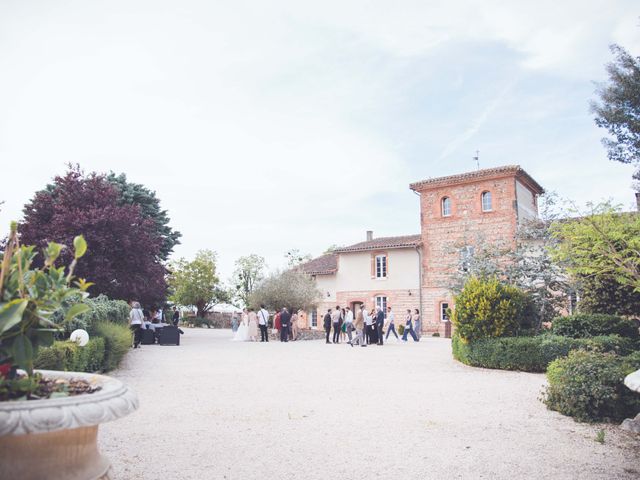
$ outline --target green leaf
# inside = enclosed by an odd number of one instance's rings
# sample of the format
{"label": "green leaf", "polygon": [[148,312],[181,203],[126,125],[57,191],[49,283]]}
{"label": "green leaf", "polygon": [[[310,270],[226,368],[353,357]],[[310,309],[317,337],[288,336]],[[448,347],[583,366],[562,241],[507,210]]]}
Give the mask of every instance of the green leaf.
{"label": "green leaf", "polygon": [[73,305],[67,312],[65,316],[65,321],[69,321],[75,317],[90,310],[90,307],[85,304],[80,303]]}
{"label": "green leaf", "polygon": [[18,324],[22,319],[22,317],[28,303],[28,299],[16,299],[3,305],[0,309],[0,334],[1,334]]}
{"label": "green leaf", "polygon": [[87,245],[86,241],[82,235],[80,235],[75,237],[73,243],[75,251],[75,259],[79,259],[80,258],[85,254],[87,249]]}
{"label": "green leaf", "polygon": [[54,242],[50,242],[47,247],[45,251],[46,259],[46,265],[53,265],[59,256],[62,250],[63,246],[60,244]]}
{"label": "green leaf", "polygon": [[33,347],[31,342],[27,336],[23,335],[19,335],[13,339],[13,354],[14,362],[20,367],[26,370],[30,377],[33,373]]}

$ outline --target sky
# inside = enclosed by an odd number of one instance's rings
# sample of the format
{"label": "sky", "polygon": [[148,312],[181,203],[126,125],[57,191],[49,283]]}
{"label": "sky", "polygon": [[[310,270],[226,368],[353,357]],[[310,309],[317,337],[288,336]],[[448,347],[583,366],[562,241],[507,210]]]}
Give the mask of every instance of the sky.
{"label": "sky", "polygon": [[632,167],[609,161],[599,139],[606,133],[595,126],[588,103],[595,98],[596,82],[606,81],[605,64],[613,59],[607,46],[617,42],[634,55],[640,55],[640,5],[635,0],[437,1],[292,0],[250,1],[179,0],[40,1],[0,0],[0,202],[0,226],[21,218],[22,207],[71,161],[90,171],[126,173],[129,179],[153,189],[171,218],[171,226],[184,234],[173,256],[191,258],[200,248],[217,251],[221,279],[228,280],[236,258],[253,253],[264,256],[271,270],[282,267],[289,248],[319,256],[329,245],[346,245],[364,240],[366,229],[379,236],[419,233],[419,199],[407,188],[410,182],[473,170],[478,149],[481,168],[519,164],[545,188],[580,204],[592,200],[611,199],[629,209],[633,205]]}

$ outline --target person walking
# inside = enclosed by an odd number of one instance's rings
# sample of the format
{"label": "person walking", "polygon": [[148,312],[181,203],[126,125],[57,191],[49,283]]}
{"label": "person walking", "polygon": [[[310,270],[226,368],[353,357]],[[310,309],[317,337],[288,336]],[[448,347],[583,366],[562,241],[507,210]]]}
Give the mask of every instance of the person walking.
{"label": "person walking", "polygon": [[387,317],[387,331],[385,339],[389,340],[388,339],[390,333],[393,332],[393,333],[398,341],[399,337],[396,331],[394,321],[394,314],[391,307],[390,306],[386,309],[388,310]]}
{"label": "person walking", "polygon": [[421,338],[421,319],[419,311],[419,309],[415,309],[414,312],[412,319],[413,321],[413,327],[418,340]]}
{"label": "person walking", "polygon": [[144,321],[144,316],[139,302],[135,301],[131,304],[130,318],[129,320],[130,328],[133,334],[133,348],[138,349],[141,341],[142,330],[142,326]]}
{"label": "person walking", "polygon": [[406,321],[405,326],[404,333],[402,339],[405,342],[407,342],[407,335],[410,334],[416,343],[417,342],[419,341],[413,328],[411,309],[407,309]]}
{"label": "person walking", "polygon": [[258,320],[256,312],[251,308],[248,315],[249,321],[249,337],[252,342],[257,341],[258,331]]}
{"label": "person walking", "polygon": [[333,344],[339,344],[340,342],[341,310],[337,305],[331,316],[333,325]]}
{"label": "person walking", "polygon": [[285,306],[282,310],[280,318],[281,326],[281,339],[280,337],[281,342],[288,342],[289,331],[289,327],[291,319],[291,315]]}
{"label": "person walking", "polygon": [[178,326],[180,318],[180,313],[176,307],[173,307],[173,309],[172,322],[174,326]]}
{"label": "person walking", "polygon": [[326,344],[330,344],[331,342],[329,339],[331,331],[332,317],[332,310],[329,308],[323,319],[325,332],[326,334]]}
{"label": "person walking", "polygon": [[345,317],[344,321],[345,329],[346,335],[347,333],[349,344],[352,340],[353,322],[354,318],[353,313],[348,305],[345,309]]}
{"label": "person walking", "polygon": [[376,328],[377,344],[381,346],[383,345],[383,330],[385,319],[385,313],[381,307],[377,307],[376,320],[375,326]]}
{"label": "person walking", "polygon": [[260,330],[261,338],[260,342],[268,342],[268,326],[269,314],[263,303],[258,313],[258,325]]}

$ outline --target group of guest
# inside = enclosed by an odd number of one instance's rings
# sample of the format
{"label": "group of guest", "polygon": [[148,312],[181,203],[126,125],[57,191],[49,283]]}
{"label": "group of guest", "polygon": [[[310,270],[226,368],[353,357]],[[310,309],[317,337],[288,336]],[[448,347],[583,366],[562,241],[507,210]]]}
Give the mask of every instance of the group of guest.
{"label": "group of guest", "polygon": [[[348,338],[347,343],[352,346],[357,345],[365,347],[372,344],[382,345],[392,332],[398,341],[400,339],[395,326],[395,315],[390,305],[385,313],[380,305],[368,311],[363,304],[355,315],[351,308],[337,306],[333,309],[328,309],[323,320],[327,344],[338,344]],[[419,341],[421,327],[419,310],[415,309],[413,313],[408,308],[404,320],[404,329],[402,341],[406,342],[409,334],[415,342]],[[332,340],[329,339],[333,331]],[[352,335],[355,330],[355,337]]]}
{"label": "group of guest", "polygon": [[[155,331],[171,324],[165,322],[163,309],[161,308],[148,310],[141,307],[140,303],[136,301],[131,301],[131,309],[129,317],[129,322],[130,328],[133,334],[133,348],[139,348],[142,338],[142,330],[147,329]],[[180,313],[175,306],[171,314],[171,321],[175,327],[179,324]],[[181,329],[179,333],[183,333]]]}
{"label": "group of guest", "polygon": [[[265,306],[262,304],[260,309],[256,311],[252,308],[243,310],[241,321],[239,323],[236,316],[232,316],[232,329],[234,333],[233,341],[258,341],[258,330],[260,333],[260,342],[269,342],[269,336],[270,315]],[[296,340],[298,336],[299,332],[298,320],[300,312],[296,312],[290,313],[288,308],[284,307],[273,316],[273,327],[277,330],[280,341],[285,342]]]}

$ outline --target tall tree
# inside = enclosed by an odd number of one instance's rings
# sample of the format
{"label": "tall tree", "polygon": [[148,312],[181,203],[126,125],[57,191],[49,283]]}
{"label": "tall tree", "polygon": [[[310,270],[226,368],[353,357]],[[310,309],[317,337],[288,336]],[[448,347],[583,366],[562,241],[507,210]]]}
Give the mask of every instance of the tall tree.
{"label": "tall tree", "polygon": [[591,211],[572,220],[554,224],[554,234],[560,241],[552,251],[555,260],[563,263],[571,274],[578,276],[613,279],[618,283],[640,293],[640,215],[633,213],[625,213],[608,203],[590,205]]}
{"label": "tall tree", "polygon": [[294,311],[301,309],[307,309],[316,306],[322,296],[322,294],[317,287],[315,281],[308,275],[294,269],[290,269],[283,272],[277,272],[271,275],[259,284],[250,297],[249,304],[256,308],[263,304],[268,308],[274,310],[286,307]]}
{"label": "tall tree", "polygon": [[[138,300],[146,304],[158,304],[164,301],[166,293],[165,270],[160,260],[160,248],[163,240],[156,234],[154,221],[143,217],[138,205],[124,204],[120,201],[120,193],[104,176],[93,173],[86,175],[76,166],[70,169],[64,176],[58,176],[46,189],[36,193],[34,198],[23,208],[24,218],[20,228],[22,243],[44,248],[50,240],[70,247],[75,236],[84,235],[90,248],[77,269],[78,276],[90,278],[95,284],[89,289],[92,294],[104,294],[114,299]],[[72,254],[71,249],[65,249],[62,254],[63,261],[70,261]]]}
{"label": "tall tree", "polygon": [[219,287],[219,279],[216,274],[216,265],[217,257],[216,253],[210,250],[201,250],[196,255],[193,261],[189,261],[183,258],[170,264],[169,271],[170,299],[176,303],[186,306],[196,306],[198,316],[204,317],[216,303],[228,301],[228,297],[225,291]]}
{"label": "tall tree", "polygon": [[116,175],[114,172],[110,172],[105,178],[120,190],[120,202],[123,204],[136,205],[140,207],[140,211],[143,218],[152,220],[155,226],[157,235],[162,239],[160,251],[160,259],[166,261],[176,245],[180,244],[181,233],[172,229],[169,225],[170,220],[167,211],[160,208],[160,201],[156,196],[155,192],[140,184],[129,182],[125,174]]}
{"label": "tall tree", "polygon": [[600,102],[592,102],[591,109],[595,116],[595,121],[598,126],[606,129],[612,138],[604,138],[602,141],[607,150],[608,159],[629,164],[635,164],[637,168],[633,176],[636,189],[640,192],[640,57],[634,57],[619,45],[612,45],[611,50],[615,57],[614,61],[608,64],[606,68],[609,76],[609,82],[598,86],[597,93],[600,98]]}
{"label": "tall tree", "polygon": [[244,306],[248,305],[250,295],[254,290],[258,282],[262,280],[264,271],[266,265],[264,257],[254,254],[241,257],[235,262],[235,270],[232,276],[231,283],[235,298],[240,301]]}

